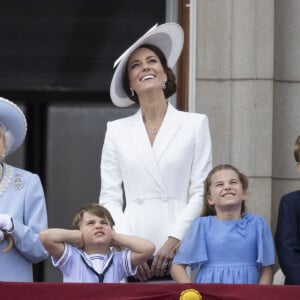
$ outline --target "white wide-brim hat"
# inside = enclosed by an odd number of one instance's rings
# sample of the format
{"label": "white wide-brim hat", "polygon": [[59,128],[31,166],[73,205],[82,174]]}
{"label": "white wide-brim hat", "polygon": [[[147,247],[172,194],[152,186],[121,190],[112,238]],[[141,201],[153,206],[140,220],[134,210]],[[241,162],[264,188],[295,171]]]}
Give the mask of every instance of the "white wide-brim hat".
{"label": "white wide-brim hat", "polygon": [[175,23],[167,23],[157,26],[157,24],[150,29],[122,54],[114,63],[114,67],[117,65],[116,69],[113,76],[110,88],[110,93],[111,99],[114,104],[119,107],[125,107],[134,104],[135,102],[129,99],[123,87],[123,75],[126,70],[127,62],[129,57],[133,51],[143,44],[151,44],[157,46],[164,54],[167,60],[168,67],[173,68],[175,65],[181,53],[183,47],[184,39],[184,33],[182,28],[179,24]]}
{"label": "white wide-brim hat", "polygon": [[12,136],[12,140],[9,149],[7,149],[6,155],[10,154],[17,150],[22,144],[25,138],[27,129],[27,124],[26,119],[21,109],[14,103],[0,96],[0,125],[4,126],[6,130],[10,132]]}

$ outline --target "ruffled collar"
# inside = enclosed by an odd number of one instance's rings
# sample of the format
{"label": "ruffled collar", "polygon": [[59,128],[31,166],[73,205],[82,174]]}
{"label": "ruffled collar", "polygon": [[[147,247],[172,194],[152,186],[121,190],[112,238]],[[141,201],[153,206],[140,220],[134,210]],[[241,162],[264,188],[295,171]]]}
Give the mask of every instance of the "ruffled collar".
{"label": "ruffled collar", "polygon": [[236,226],[236,230],[241,236],[245,237],[246,235],[246,228],[248,224],[253,218],[253,216],[248,213],[244,213],[241,218],[242,219],[238,220],[235,226]]}
{"label": "ruffled collar", "polygon": [[254,216],[248,213],[243,213],[240,219],[236,220],[220,220],[215,216],[210,216],[213,218],[217,221],[222,222],[226,222],[232,224],[237,233],[244,237],[246,236],[246,228],[249,223],[250,223]]}

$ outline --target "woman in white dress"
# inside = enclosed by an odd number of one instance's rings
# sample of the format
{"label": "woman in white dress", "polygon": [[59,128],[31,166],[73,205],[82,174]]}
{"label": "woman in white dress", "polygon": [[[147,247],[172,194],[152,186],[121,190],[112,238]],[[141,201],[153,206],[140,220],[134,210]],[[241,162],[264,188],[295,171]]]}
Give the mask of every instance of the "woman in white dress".
{"label": "woman in white dress", "polygon": [[153,242],[157,248],[152,261],[139,266],[136,278],[141,281],[152,280],[163,280],[168,279],[170,263],[174,256],[174,251],[191,222],[202,208],[203,182],[212,165],[211,150],[211,139],[207,115],[179,111],[166,100],[176,92],[176,78],[171,68],[175,66],[183,47],[183,30],[177,23],[167,23],[152,28],[134,43],[116,62],[117,66],[112,79],[110,93],[112,101],[116,106],[124,107],[135,103],[139,103],[139,109],[134,115],[114,121],[108,122],[101,158],[101,190],[99,200],[102,205],[109,209],[116,223],[117,232],[139,236]]}

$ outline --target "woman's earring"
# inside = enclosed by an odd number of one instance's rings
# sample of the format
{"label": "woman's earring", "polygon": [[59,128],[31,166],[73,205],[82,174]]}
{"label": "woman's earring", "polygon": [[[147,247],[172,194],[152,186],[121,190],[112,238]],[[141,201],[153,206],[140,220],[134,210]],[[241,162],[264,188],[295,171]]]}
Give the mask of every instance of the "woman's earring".
{"label": "woman's earring", "polygon": [[135,94],[135,93],[132,87],[130,87],[131,94],[132,98]]}
{"label": "woman's earring", "polygon": [[166,88],[167,79],[165,79],[163,83],[162,89],[165,90]]}

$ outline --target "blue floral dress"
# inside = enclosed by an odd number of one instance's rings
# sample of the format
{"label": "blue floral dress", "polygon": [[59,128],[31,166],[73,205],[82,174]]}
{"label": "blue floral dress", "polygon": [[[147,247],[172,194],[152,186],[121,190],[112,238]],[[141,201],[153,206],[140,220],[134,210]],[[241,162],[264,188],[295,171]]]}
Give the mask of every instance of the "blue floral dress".
{"label": "blue floral dress", "polygon": [[215,216],[197,217],[192,223],[183,239],[180,247],[173,260],[173,264],[180,264],[189,265],[192,270],[198,269],[195,281],[197,283],[221,283],[244,284],[257,284],[259,279],[261,266],[269,266],[275,264],[275,254],[272,234],[268,225],[262,216],[254,216],[246,212],[240,220],[219,220]]}

